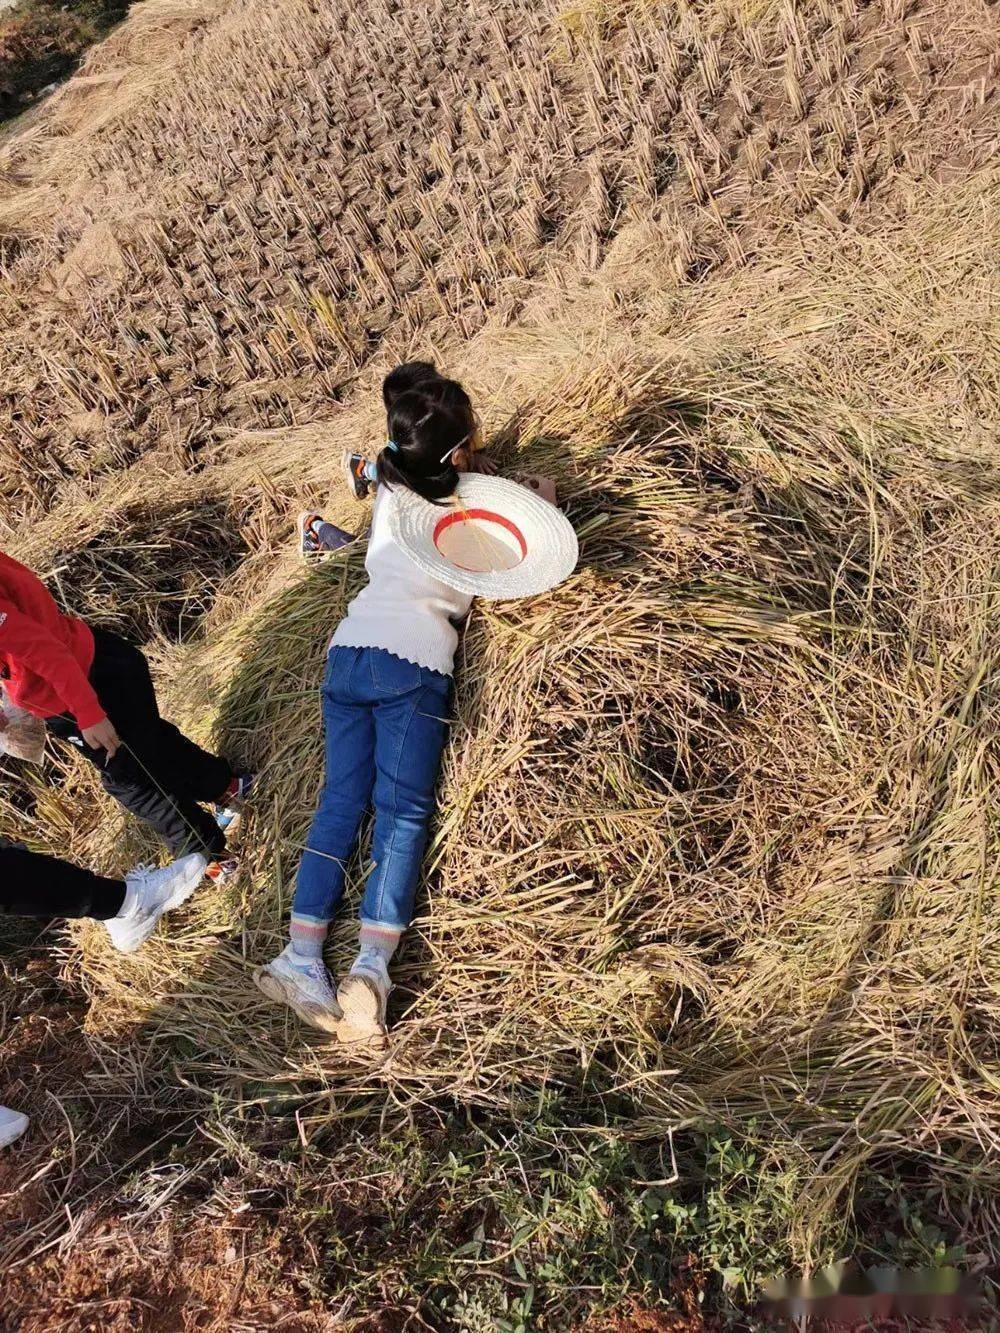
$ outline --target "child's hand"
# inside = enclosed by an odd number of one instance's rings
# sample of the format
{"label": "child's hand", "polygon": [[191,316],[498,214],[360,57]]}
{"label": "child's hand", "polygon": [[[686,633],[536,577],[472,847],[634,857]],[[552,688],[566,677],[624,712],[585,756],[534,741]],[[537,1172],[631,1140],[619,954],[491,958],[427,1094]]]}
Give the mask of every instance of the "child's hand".
{"label": "child's hand", "polygon": [[476,473],[486,475],[496,475],[498,471],[498,465],[483,451],[462,448],[456,451],[453,457],[454,465],[459,472]]}
{"label": "child's hand", "polygon": [[82,730],[82,737],[89,747],[95,750],[103,748],[107,753],[108,759],[113,758],[120,747],[121,741],[112,722],[106,716],[102,721]]}

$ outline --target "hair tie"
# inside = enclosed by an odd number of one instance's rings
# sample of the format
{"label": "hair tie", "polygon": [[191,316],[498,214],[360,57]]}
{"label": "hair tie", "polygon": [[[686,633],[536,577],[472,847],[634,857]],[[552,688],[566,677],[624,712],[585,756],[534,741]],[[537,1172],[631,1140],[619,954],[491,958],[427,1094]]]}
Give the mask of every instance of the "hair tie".
{"label": "hair tie", "polygon": [[454,453],[465,446],[470,438],[468,432],[456,445],[451,447],[440,459],[440,463],[443,464],[450,462]]}
{"label": "hair tie", "polygon": [[394,440],[390,439],[386,441],[385,448],[390,451],[396,453],[400,452],[398,444]]}

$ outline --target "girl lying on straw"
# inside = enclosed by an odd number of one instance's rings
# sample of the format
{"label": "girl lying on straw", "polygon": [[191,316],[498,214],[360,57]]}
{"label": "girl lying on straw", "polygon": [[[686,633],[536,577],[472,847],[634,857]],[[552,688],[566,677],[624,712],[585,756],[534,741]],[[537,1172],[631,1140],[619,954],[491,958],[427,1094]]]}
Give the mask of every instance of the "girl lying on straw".
{"label": "girl lying on straw", "polygon": [[[389,962],[411,919],[445,735],[457,634],[456,625],[467,613],[472,599],[425,574],[392,539],[389,516],[398,488],[407,488],[434,502],[453,495],[460,471],[475,466],[480,434],[468,395],[456,382],[442,378],[430,363],[409,363],[394,370],[383,383],[389,438],[374,465],[352,458],[348,471],[356,496],[377,487],[366,565],[369,582],[349,606],[332,639],[322,692],[326,745],[325,782],[297,876],[288,946],[254,976],[267,997],[288,1004],[303,1020],[346,1041],[384,1042]],[[362,817],[374,800],[373,867],[362,899],[359,953],[335,993],[322,957],[324,941],[343,892],[346,864],[356,845]],[[304,539],[322,537],[322,518],[306,515],[300,525]]]}

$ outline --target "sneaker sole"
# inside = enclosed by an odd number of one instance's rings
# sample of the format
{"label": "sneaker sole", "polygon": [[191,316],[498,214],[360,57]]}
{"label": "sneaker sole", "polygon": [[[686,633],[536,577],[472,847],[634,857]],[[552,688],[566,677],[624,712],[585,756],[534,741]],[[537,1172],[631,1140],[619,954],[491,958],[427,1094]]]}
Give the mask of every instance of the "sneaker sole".
{"label": "sneaker sole", "polygon": [[174,893],[159,908],[156,913],[140,926],[136,935],[128,937],[124,943],[118,943],[109,929],[108,933],[114,946],[120,953],[129,954],[136,952],[152,935],[163,916],[181,905],[192,895],[207,873],[203,865],[196,873],[192,871],[190,877],[181,881]]}
{"label": "sneaker sole", "polygon": [[364,1044],[373,1049],[385,1049],[388,1043],[381,998],[377,989],[365,976],[349,975],[339,984],[337,997],[343,1016],[337,1028],[338,1039],[345,1044],[354,1045]]}
{"label": "sneaker sole", "polygon": [[372,483],[366,481],[364,490],[360,495],[358,490],[357,479],[350,462],[350,453],[346,450],[342,456],[342,470],[352,497],[357,501],[361,501],[367,498],[368,488]]}
{"label": "sneaker sole", "polygon": [[316,1005],[302,1001],[290,984],[264,966],[254,970],[253,981],[258,988],[267,998],[291,1008],[301,1020],[310,1026],[330,1034],[336,1034],[340,1020],[339,1015],[327,1011]]}

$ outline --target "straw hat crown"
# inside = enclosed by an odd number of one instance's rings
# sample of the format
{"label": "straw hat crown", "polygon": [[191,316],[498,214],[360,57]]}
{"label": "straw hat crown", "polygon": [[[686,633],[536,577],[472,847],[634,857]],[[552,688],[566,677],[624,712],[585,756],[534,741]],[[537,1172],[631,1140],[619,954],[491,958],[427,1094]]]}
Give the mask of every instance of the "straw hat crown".
{"label": "straw hat crown", "polygon": [[562,583],[575,568],[578,558],[578,540],[571,524],[561,511],[524,486],[504,478],[462,473],[456,495],[449,505],[433,504],[409,491],[399,490],[389,515],[393,539],[420,568],[446,585],[473,596],[495,600],[509,600],[540,594]]}

